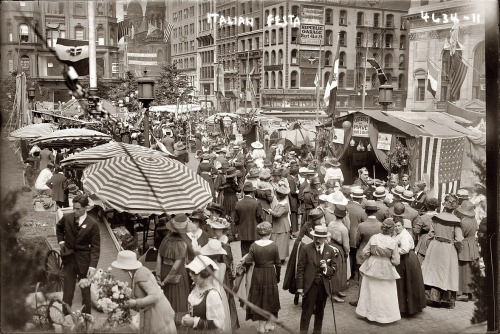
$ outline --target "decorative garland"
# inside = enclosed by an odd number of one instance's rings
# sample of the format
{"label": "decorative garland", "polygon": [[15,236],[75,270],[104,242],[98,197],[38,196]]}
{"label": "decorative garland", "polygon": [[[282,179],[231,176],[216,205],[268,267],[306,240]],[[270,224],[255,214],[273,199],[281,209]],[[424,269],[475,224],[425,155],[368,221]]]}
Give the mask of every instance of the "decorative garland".
{"label": "decorative garland", "polygon": [[386,160],[389,165],[389,169],[391,172],[395,171],[399,172],[400,169],[407,167],[410,169],[410,152],[408,148],[404,145],[403,145],[399,139],[396,139],[396,144],[394,148],[389,151],[387,155]]}

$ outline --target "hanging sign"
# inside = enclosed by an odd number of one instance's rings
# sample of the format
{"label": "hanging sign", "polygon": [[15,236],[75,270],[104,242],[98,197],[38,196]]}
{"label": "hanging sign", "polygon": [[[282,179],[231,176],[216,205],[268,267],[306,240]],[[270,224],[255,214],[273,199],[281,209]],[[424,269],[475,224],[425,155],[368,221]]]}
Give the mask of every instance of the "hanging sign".
{"label": "hanging sign", "polygon": [[390,150],[391,143],[392,139],[392,134],[390,134],[379,132],[378,135],[377,145],[377,149],[384,150]]}
{"label": "hanging sign", "polygon": [[356,115],[355,117],[354,115],[353,129],[352,127],[353,131],[352,136],[357,137],[364,137],[368,138],[369,136],[368,130],[369,128],[370,117],[362,115]]}
{"label": "hanging sign", "polygon": [[334,128],[332,130],[332,142],[335,143],[340,144],[344,144],[344,129],[340,129]]}

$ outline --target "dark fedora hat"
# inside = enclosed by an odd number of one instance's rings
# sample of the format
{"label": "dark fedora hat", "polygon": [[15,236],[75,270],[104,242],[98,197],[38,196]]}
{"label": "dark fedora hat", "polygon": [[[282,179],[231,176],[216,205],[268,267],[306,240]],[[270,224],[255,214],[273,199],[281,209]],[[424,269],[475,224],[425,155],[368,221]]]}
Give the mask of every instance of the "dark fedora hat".
{"label": "dark fedora hat", "polygon": [[475,213],[474,209],[475,207],[473,203],[468,200],[464,200],[461,204],[461,206],[456,209],[457,211],[466,216],[471,217],[475,217]]}
{"label": "dark fedora hat", "polygon": [[221,204],[212,202],[208,204],[206,208],[209,211],[214,211],[219,212],[222,216],[225,212],[225,211]]}
{"label": "dark fedora hat", "polygon": [[346,216],[347,212],[346,207],[343,205],[335,205],[334,215],[342,218]]}
{"label": "dark fedora hat", "polygon": [[251,192],[255,191],[255,189],[252,183],[250,182],[246,182],[243,187],[243,192]]}
{"label": "dark fedora hat", "polygon": [[377,204],[375,200],[367,200],[365,204],[365,210],[369,210],[376,211],[378,210],[378,208]]}
{"label": "dark fedora hat", "polygon": [[323,218],[324,214],[322,210],[318,209],[314,209],[309,212],[309,220],[314,221]]}

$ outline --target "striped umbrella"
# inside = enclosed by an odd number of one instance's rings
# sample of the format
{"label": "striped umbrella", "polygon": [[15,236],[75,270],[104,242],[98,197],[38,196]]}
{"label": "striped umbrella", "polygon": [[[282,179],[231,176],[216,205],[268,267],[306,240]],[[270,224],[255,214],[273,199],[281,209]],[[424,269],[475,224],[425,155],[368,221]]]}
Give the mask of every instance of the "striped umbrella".
{"label": "striped umbrella", "polygon": [[10,137],[18,139],[34,139],[46,135],[53,133],[56,128],[55,124],[49,123],[41,123],[37,124],[32,124],[18,129],[10,133]]}
{"label": "striped umbrella", "polygon": [[190,169],[177,161],[159,156],[143,157],[117,156],[91,165],[85,169],[82,178],[84,190],[99,197],[104,203],[120,212],[126,212],[144,215],[167,213],[171,214],[186,213],[203,206],[210,202],[212,198],[209,184]]}
{"label": "striped umbrella", "polygon": [[58,130],[46,135],[40,137],[32,141],[32,144],[36,144],[40,146],[52,148],[60,148],[77,147],[90,146],[96,144],[108,142],[112,139],[110,135],[84,128],[71,128],[69,129]]}
{"label": "striped umbrella", "polygon": [[96,146],[78,153],[72,155],[66,158],[61,161],[61,166],[86,167],[91,164],[117,156],[144,156],[148,157],[154,155],[156,155],[168,158],[168,154],[142,146],[117,142],[111,142]]}

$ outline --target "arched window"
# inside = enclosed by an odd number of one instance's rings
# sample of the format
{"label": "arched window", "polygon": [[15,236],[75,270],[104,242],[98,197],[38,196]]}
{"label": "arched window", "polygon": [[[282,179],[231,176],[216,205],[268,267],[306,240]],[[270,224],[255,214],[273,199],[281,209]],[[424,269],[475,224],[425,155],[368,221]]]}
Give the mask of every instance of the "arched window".
{"label": "arched window", "polygon": [[387,82],[384,84],[391,85],[392,85],[392,75],[390,73],[386,73]]}
{"label": "arched window", "polygon": [[271,73],[271,81],[270,88],[276,88],[276,74],[273,70]]}
{"label": "arched window", "polygon": [[347,12],[346,10],[342,10],[340,11],[339,20],[339,25],[342,26],[347,26]]}
{"label": "arched window", "polygon": [[406,37],[405,35],[401,35],[400,38],[400,44],[399,48],[403,50],[404,48],[405,50],[406,44]]}
{"label": "arched window", "polygon": [[109,43],[111,46],[115,46],[115,30],[116,29],[112,28],[110,30],[110,39]]}
{"label": "arched window", "polygon": [[392,48],[393,46],[393,35],[391,34],[386,34],[385,45],[386,48]]}
{"label": "arched window", "polygon": [[27,43],[29,40],[29,29],[27,24],[20,24],[19,27],[19,38],[21,43]]}
{"label": "arched window", "polygon": [[339,67],[346,67],[346,53],[343,51],[339,53]]}
{"label": "arched window", "polygon": [[276,65],[276,54],[275,50],[272,50],[271,53],[271,65]]}
{"label": "arched window", "polygon": [[403,90],[401,89],[405,89],[405,78],[404,74],[400,74],[398,78],[398,89]]}
{"label": "arched window", "polygon": [[364,57],[363,53],[359,52],[357,52],[356,57],[356,61],[358,65],[358,67],[363,67],[364,65]]}
{"label": "arched window", "polygon": [[358,12],[357,15],[357,26],[364,26],[364,13],[362,12]]}
{"label": "arched window", "polygon": [[291,14],[297,17],[298,15],[299,10],[299,6],[295,5],[293,7],[292,5]]}
{"label": "arched window", "polygon": [[480,42],[476,47],[474,51],[474,58],[473,65],[475,70],[471,72],[473,73],[472,85],[472,98],[482,100],[480,101],[485,101],[485,93],[486,89],[485,80],[485,46],[484,42]]}
{"label": "arched window", "polygon": [[283,64],[283,51],[281,48],[278,52],[278,63],[279,65]]}
{"label": "arched window", "polygon": [[274,16],[275,18],[277,13],[276,8],[272,8],[271,12],[274,19]]}
{"label": "arched window", "polygon": [[20,57],[20,63],[21,71],[27,74],[30,74],[30,60],[29,56],[25,55],[24,55]]}
{"label": "arched window", "polygon": [[404,69],[405,67],[405,57],[404,55],[400,55],[399,57],[399,61],[398,65],[399,69]]}
{"label": "arched window", "polygon": [[278,84],[277,88],[283,88],[283,74],[281,70],[279,71],[278,72]]}
{"label": "arched window", "polygon": [[394,26],[394,15],[392,14],[387,14],[386,19],[386,27],[389,28],[393,28]]}
{"label": "arched window", "polygon": [[97,15],[104,15],[104,4],[101,2],[100,1],[97,5]]}
{"label": "arched window", "polygon": [[364,45],[363,40],[363,36],[364,36],[362,32],[358,32],[356,35],[356,46],[358,47],[362,47]]}
{"label": "arched window", "polygon": [[96,32],[96,36],[98,43],[98,45],[105,45],[105,41],[104,30],[101,26],[100,28],[98,28]]}
{"label": "arched window", "polygon": [[299,28],[296,27],[291,29],[291,43],[297,44],[296,43],[298,42]]}
{"label": "arched window", "polygon": [[332,52],[330,51],[326,51],[325,54],[325,61],[324,65],[326,66],[330,66],[333,65],[332,58]]}
{"label": "arched window", "polygon": [[283,28],[279,28],[279,32],[278,41],[279,44],[283,44],[284,40],[284,32]]}
{"label": "arched window", "polygon": [[344,72],[340,72],[339,74],[338,81],[338,88],[344,88],[345,82],[345,74]]}
{"label": "arched window", "polygon": [[384,67],[387,68],[392,68],[393,66],[393,58],[391,54],[386,54],[384,60]]}
{"label": "arched window", "polygon": [[328,24],[333,24],[333,10],[328,8],[325,11],[325,23]]}
{"label": "arched window", "polygon": [[376,48],[380,47],[379,33],[378,35],[378,33],[374,33],[373,36],[372,46]]}
{"label": "arched window", "polygon": [[379,27],[380,23],[379,20],[380,22],[380,14],[378,13],[374,13],[374,27]]}
{"label": "arched window", "polygon": [[13,32],[12,25],[10,21],[7,22],[8,39],[9,42],[13,42]]}
{"label": "arched window", "polygon": [[345,31],[340,31],[339,38],[340,47],[341,46],[346,47],[346,39],[347,35]]}
{"label": "arched window", "polygon": [[264,88],[268,88],[269,86],[269,73],[267,72],[265,72],[264,81]]}
{"label": "arched window", "polygon": [[292,71],[290,77],[290,87],[293,88],[298,88],[298,72],[296,71]]}
{"label": "arched window", "polygon": [[265,44],[266,46],[269,45],[269,31],[265,31]]}
{"label": "arched window", "polygon": [[270,65],[269,60],[269,55],[268,51],[265,51],[264,54],[264,64],[266,65]]}
{"label": "arched window", "polygon": [[292,49],[291,54],[291,64],[297,64],[298,62],[298,50],[296,49]]}
{"label": "arched window", "polygon": [[272,45],[276,44],[276,31],[274,28],[271,33],[271,43]]}
{"label": "arched window", "polygon": [[269,14],[270,16],[269,11],[270,10],[266,10],[265,13],[265,15],[264,19],[266,23],[265,24],[267,27],[268,23],[267,25]]}
{"label": "arched window", "polygon": [[284,8],[285,7],[281,6],[279,7],[279,11],[278,11],[280,19],[282,19],[282,18],[284,15]]}
{"label": "arched window", "polygon": [[327,31],[326,29],[325,45],[332,45],[333,41],[333,31],[328,29]]}

